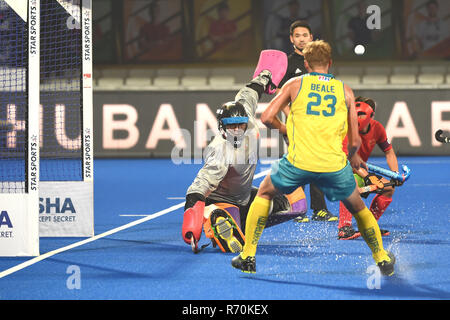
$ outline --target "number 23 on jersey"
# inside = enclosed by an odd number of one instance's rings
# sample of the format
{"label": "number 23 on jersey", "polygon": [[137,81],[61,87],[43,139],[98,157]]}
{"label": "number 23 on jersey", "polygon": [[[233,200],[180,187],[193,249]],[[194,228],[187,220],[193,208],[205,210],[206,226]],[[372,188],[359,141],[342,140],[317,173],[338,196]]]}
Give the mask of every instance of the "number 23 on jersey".
{"label": "number 23 on jersey", "polygon": [[310,92],[308,96],[310,100],[307,105],[307,109],[306,113],[309,115],[318,116],[322,115],[326,117],[330,117],[334,116],[336,111],[335,107],[337,100],[336,95],[328,94],[322,97],[319,93]]}

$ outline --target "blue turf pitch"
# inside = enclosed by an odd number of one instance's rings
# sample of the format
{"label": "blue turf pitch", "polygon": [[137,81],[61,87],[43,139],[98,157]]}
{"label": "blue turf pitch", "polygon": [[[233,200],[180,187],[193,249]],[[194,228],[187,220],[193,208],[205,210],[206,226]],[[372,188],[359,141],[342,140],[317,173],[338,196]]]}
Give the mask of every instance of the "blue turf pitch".
{"label": "blue turf pitch", "polygon": [[[391,235],[383,238],[384,245],[397,255],[396,275],[380,281],[379,288],[368,289],[376,283],[372,269],[373,263],[370,252],[363,240],[337,241],[337,223],[312,222],[303,224],[288,222],[264,231],[257,252],[257,273],[253,275],[244,274],[232,268],[230,262],[234,254],[223,254],[210,246],[196,256],[181,238],[182,208],[92,242],[60,253],[0,279],[0,299],[172,299],[205,300],[229,299],[233,300],[378,299],[450,299],[450,246],[449,225],[450,157],[402,157],[398,162],[408,165],[412,171],[411,179],[397,190],[392,203],[380,221],[380,226],[391,231]],[[143,218],[135,215],[147,215],[155,213],[182,202],[186,190],[201,165],[174,165],[168,160],[95,160],[95,235]],[[42,238],[40,245],[41,254],[83,240],[75,238]],[[0,258],[0,272],[30,259],[26,258]],[[70,265],[79,269],[80,289],[72,288]],[[328,202],[329,209],[337,214],[339,204]],[[373,163],[386,167],[384,159],[374,158]],[[259,165],[257,172],[267,169],[268,165]],[[207,243],[203,234],[201,244]],[[255,179],[256,186],[263,180]]]}

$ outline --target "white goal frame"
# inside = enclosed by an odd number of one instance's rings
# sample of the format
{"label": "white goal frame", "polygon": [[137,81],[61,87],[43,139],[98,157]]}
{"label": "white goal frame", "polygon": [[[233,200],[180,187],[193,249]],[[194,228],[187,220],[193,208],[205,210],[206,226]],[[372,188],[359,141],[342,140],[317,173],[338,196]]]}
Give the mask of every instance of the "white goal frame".
{"label": "white goal frame", "polygon": [[40,74],[40,37],[39,33],[40,19],[40,0],[5,0],[9,7],[17,13],[28,25],[28,69],[26,73],[26,88],[28,95],[28,116],[27,123],[28,131],[27,148],[26,175],[24,193],[0,193],[0,208],[3,219],[9,219],[7,224],[0,223],[0,231],[3,235],[0,239],[0,256],[39,256],[39,219],[38,215],[39,195],[39,101],[39,86]]}
{"label": "white goal frame", "polygon": [[[70,210],[66,212],[50,212],[45,211],[40,213],[39,233],[41,237],[89,237],[94,235],[94,190],[93,185],[94,181],[93,160],[93,100],[92,61],[93,57],[92,48],[92,0],[78,0],[74,2],[70,0],[55,0],[68,12],[78,12],[80,17],[73,17],[81,29],[82,37],[82,73],[80,77],[80,87],[82,99],[82,116],[81,137],[83,181],[40,181],[40,208],[45,207],[46,201],[57,202],[60,207],[70,201]],[[73,5],[81,5],[81,10],[71,10]]]}

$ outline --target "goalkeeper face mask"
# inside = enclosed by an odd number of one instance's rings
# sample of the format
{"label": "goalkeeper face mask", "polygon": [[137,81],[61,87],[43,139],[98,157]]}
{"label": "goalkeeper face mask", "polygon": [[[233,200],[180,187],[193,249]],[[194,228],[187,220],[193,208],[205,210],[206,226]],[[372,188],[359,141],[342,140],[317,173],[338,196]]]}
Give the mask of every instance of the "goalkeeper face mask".
{"label": "goalkeeper face mask", "polygon": [[247,124],[243,123],[244,124],[239,124],[233,128],[229,128],[232,126],[227,126],[225,132],[226,139],[235,147],[233,148],[239,148],[242,144],[243,138],[244,140],[245,133],[247,126]]}
{"label": "goalkeeper face mask", "polygon": [[374,115],[374,112],[372,108],[367,103],[361,102],[356,102],[356,110],[358,117],[358,128],[360,132],[364,131]]}
{"label": "goalkeeper face mask", "polygon": [[238,102],[233,101],[225,103],[221,108],[217,109],[218,127],[219,131],[222,135],[222,137],[231,143],[235,148],[239,148],[241,146],[249,120],[244,107]]}

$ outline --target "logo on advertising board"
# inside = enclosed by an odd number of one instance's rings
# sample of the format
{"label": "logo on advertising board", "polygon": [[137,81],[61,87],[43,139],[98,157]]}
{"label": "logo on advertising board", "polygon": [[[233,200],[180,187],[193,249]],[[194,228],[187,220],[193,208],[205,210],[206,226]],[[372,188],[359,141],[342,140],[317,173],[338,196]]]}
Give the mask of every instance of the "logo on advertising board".
{"label": "logo on advertising board", "polygon": [[46,198],[39,198],[39,210],[40,216],[39,218],[40,222],[52,222],[56,223],[67,222],[76,222],[76,211],[75,207],[71,198],[51,197]]}
{"label": "logo on advertising board", "polygon": [[0,213],[0,238],[12,238],[13,236],[13,225],[10,216],[6,210],[2,210]]}
{"label": "logo on advertising board", "polygon": [[324,81],[328,82],[330,81],[330,77],[324,76],[322,75],[318,77],[319,82],[320,81]]}

